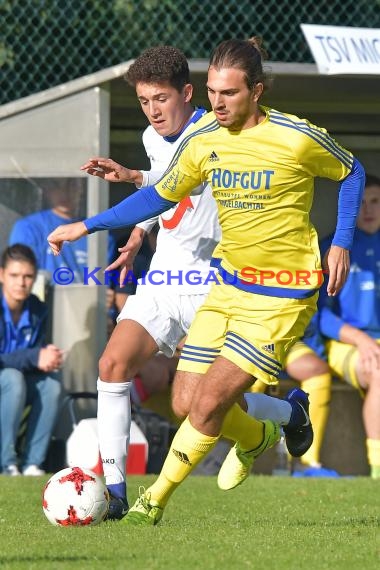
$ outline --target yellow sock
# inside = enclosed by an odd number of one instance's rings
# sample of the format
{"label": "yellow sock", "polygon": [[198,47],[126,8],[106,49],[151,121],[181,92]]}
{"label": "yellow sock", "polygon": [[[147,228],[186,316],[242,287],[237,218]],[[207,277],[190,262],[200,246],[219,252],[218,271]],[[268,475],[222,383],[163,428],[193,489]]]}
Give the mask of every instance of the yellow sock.
{"label": "yellow sock", "polygon": [[250,388],[250,392],[257,393],[265,393],[268,386],[269,385],[260,380],[256,380],[252,387]]}
{"label": "yellow sock", "polygon": [[374,479],[380,479],[380,440],[376,439],[366,439],[368,461],[371,471],[371,477]]}
{"label": "yellow sock", "polygon": [[172,494],[177,487],[212,449],[218,440],[220,436],[214,437],[208,436],[201,433],[192,426],[188,418],[186,418],[179,428],[174,437],[172,443],[158,479],[153,484],[147,491],[150,493],[152,500],[157,502],[160,506],[164,507]]}
{"label": "yellow sock", "polygon": [[234,404],[227,414],[222,425],[221,435],[229,439],[239,442],[240,447],[244,450],[250,450],[255,449],[262,443],[264,436],[264,424],[260,421],[250,416],[245,412],[241,408],[238,404]]}
{"label": "yellow sock", "polygon": [[301,383],[301,387],[305,392],[309,394],[310,406],[310,416],[314,432],[314,438],[312,446],[309,449],[301,458],[302,463],[310,465],[315,465],[320,464],[320,454],[325,433],[329,412],[329,407],[331,396],[331,377],[330,373],[327,373],[309,378]]}

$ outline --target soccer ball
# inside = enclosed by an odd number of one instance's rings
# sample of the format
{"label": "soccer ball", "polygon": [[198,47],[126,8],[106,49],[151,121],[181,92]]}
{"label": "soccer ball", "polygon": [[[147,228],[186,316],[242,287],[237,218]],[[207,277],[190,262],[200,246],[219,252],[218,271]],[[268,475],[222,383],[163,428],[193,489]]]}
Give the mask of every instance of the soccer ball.
{"label": "soccer ball", "polygon": [[107,489],[102,480],[94,473],[88,469],[84,469],[79,467],[68,467],[56,473],[49,479],[44,488],[43,493],[43,511],[50,523],[57,526],[82,526],[99,524],[103,520],[107,513],[109,504],[109,494]]}

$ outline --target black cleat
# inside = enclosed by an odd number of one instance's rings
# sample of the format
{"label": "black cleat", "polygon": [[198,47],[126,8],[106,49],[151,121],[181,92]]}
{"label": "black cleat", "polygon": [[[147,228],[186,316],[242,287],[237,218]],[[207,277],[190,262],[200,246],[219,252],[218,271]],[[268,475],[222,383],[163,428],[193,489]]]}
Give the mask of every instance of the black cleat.
{"label": "black cleat", "polygon": [[299,388],[294,388],[287,393],[285,400],[289,402],[292,407],[292,411],[289,423],[283,429],[285,436],[286,445],[289,452],[293,457],[299,457],[305,454],[313,442],[313,430],[309,415],[309,403],[308,394]]}
{"label": "black cleat", "polygon": [[129,507],[128,502],[126,498],[119,498],[115,497],[110,494],[109,509],[103,521],[116,520],[120,520],[128,513]]}

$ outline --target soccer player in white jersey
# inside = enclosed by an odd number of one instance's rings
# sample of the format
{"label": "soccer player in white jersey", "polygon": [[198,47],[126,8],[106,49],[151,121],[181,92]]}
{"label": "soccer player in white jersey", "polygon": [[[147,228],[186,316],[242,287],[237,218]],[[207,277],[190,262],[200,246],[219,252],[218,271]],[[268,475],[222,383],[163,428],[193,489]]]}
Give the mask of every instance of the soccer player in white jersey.
{"label": "soccer player in white jersey", "polygon": [[[210,267],[210,259],[220,237],[216,205],[209,186],[203,185],[173,209],[139,224],[133,230],[124,252],[117,261],[109,266],[109,270],[122,267],[121,278],[128,276],[123,263],[130,267],[143,239],[145,232],[149,232],[158,220],[160,228],[158,233],[156,251],[151,262],[149,272],[139,284],[136,295],[129,297],[118,318],[118,324],[101,359],[98,384],[99,403],[98,408],[99,441],[105,477],[111,496],[109,519],[121,519],[127,509],[125,474],[126,457],[131,416],[129,402],[130,380],[152,354],[159,350],[169,357],[173,356],[176,346],[186,334],[197,309],[205,300],[214,274]],[[189,129],[207,112],[203,109],[194,109],[191,104],[192,88],[189,82],[189,71],[186,58],[180,50],[169,46],[161,46],[147,50],[137,58],[127,73],[127,80],[134,86],[143,110],[151,124],[143,133],[143,143],[151,164],[151,171],[139,171],[126,168],[108,158],[92,158],[81,169],[112,182],[133,182],[140,188],[154,183],[164,172]],[[304,395],[299,391],[287,402],[265,396],[265,413],[270,413],[290,430],[300,423],[296,400]],[[179,415],[187,416],[186,406],[191,396],[185,383],[176,399],[174,411]],[[306,446],[310,445],[310,427],[306,439]],[[260,414],[261,399],[254,410]],[[291,445],[291,440],[287,437],[292,452],[299,454]]]}
{"label": "soccer player in white jersey", "polygon": [[[209,186],[203,185],[174,208],[135,227],[127,244],[129,264],[141,245],[145,232],[149,232],[158,220],[159,226],[156,249],[147,274],[138,284],[136,295],[130,296],[121,312],[115,329],[99,362],[98,397],[98,410],[99,442],[106,482],[111,494],[111,503],[108,518],[119,519],[126,513],[128,506],[126,498],[125,468],[131,418],[130,409],[130,380],[151,356],[160,350],[168,357],[172,357],[179,342],[186,334],[197,309],[203,302],[210,286],[207,281],[212,253],[220,238],[220,231],[215,204]],[[142,108],[150,123],[143,135],[143,142],[152,170],[140,171],[126,168],[109,159],[101,158],[90,159],[81,169],[114,182],[132,182],[139,187],[149,186],[161,177],[188,130],[207,111],[193,108],[191,101],[193,89],[190,83],[188,64],[185,55],[175,47],[162,46],[147,50],[135,60],[126,75],[127,81],[134,86]]]}
{"label": "soccer player in white jersey", "polygon": [[157,524],[172,493],[213,447],[222,435],[236,442],[217,477],[221,489],[232,489],[249,475],[254,459],[279,439],[279,425],[270,421],[257,421],[242,410],[236,403],[257,378],[274,385],[288,350],[302,335],[316,308],[317,292],[322,281],[317,237],[309,217],[313,194],[314,177],[319,176],[341,181],[337,228],[327,260],[329,272],[328,293],[335,296],[345,281],[349,267],[349,251],[364,184],[364,170],[352,154],[335,142],[325,131],[300,118],[258,105],[265,83],[260,45],[254,40],[229,40],[219,45],[214,52],[209,67],[207,88],[213,112],[201,118],[181,144],[166,173],[154,186],[147,187],[127,198],[116,206],[80,223],[58,228],[47,238],[54,253],[58,255],[65,240],[74,241],[86,233],[135,223],[161,213],[190,194],[193,189],[206,181],[210,184],[217,205],[222,234],[219,250],[219,276],[192,324],[181,357],[174,385],[174,400],[184,382],[193,386],[188,416],[177,431],[160,475],[151,487],[142,493],[123,521],[127,524]]}

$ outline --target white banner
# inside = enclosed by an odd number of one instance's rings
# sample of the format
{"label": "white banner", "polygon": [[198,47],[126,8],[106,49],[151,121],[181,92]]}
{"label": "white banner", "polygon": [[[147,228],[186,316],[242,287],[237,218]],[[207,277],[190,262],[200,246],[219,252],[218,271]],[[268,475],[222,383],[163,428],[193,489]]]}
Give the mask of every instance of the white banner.
{"label": "white banner", "polygon": [[301,24],[302,31],[305,36],[318,68],[321,74],[380,74],[380,29],[345,27]]}

